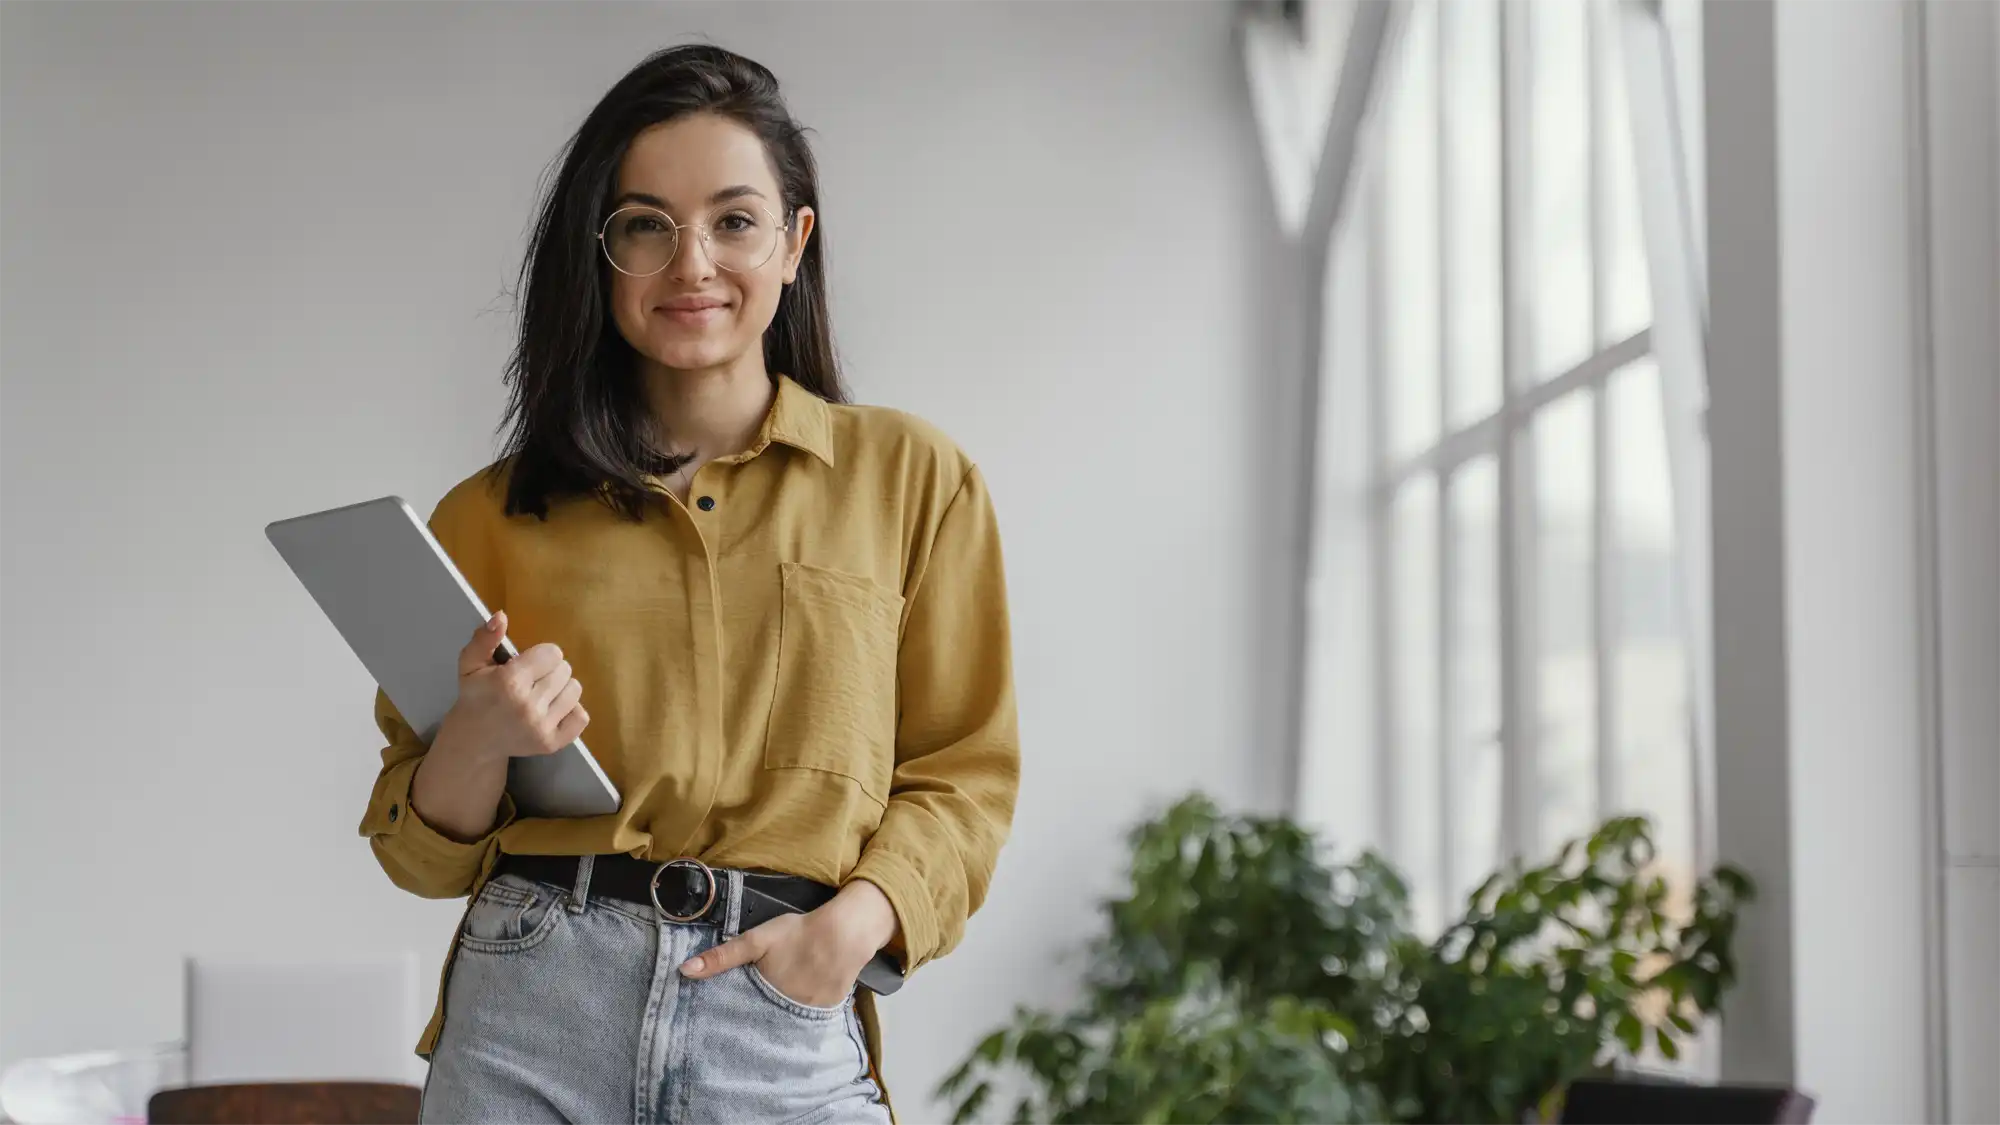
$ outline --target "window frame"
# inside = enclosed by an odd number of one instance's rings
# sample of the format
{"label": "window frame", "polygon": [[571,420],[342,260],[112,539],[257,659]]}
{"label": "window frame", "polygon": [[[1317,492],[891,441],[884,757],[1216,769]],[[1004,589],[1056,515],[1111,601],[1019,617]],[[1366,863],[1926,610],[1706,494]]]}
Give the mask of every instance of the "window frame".
{"label": "window frame", "polygon": [[[1325,286],[1342,226],[1364,224],[1368,316],[1365,475],[1359,484],[1371,620],[1366,634],[1373,757],[1363,781],[1376,806],[1371,827],[1342,834],[1397,850],[1399,782],[1395,759],[1396,637],[1389,620],[1398,590],[1390,527],[1393,501],[1410,481],[1427,474],[1435,478],[1436,634],[1431,675],[1437,694],[1438,870],[1425,874],[1437,908],[1450,911],[1469,873],[1454,870],[1455,754],[1464,743],[1453,675],[1455,531],[1452,498],[1459,471],[1479,457],[1493,457],[1498,489],[1500,855],[1536,855],[1558,843],[1541,834],[1538,621],[1534,458],[1521,447],[1546,409],[1577,394],[1589,400],[1592,440],[1591,642],[1594,655],[1596,806],[1601,814],[1619,804],[1616,700],[1621,627],[1615,594],[1608,383],[1627,364],[1650,357],[1658,366],[1673,503],[1677,607],[1686,658],[1695,865],[1704,870],[1714,855],[1706,482],[1702,415],[1705,397],[1705,287],[1666,17],[1658,0],[1612,0],[1590,5],[1586,47],[1590,131],[1591,355],[1550,379],[1532,379],[1532,272],[1523,252],[1532,166],[1525,80],[1533,59],[1525,20],[1500,4],[1500,234],[1503,361],[1500,404],[1482,418],[1454,427],[1449,312],[1438,318],[1438,438],[1425,449],[1392,462],[1388,457],[1383,335],[1382,97],[1393,82],[1414,4],[1392,4],[1374,62],[1371,98],[1347,161],[1322,163],[1317,191],[1345,195],[1321,231],[1303,231],[1315,281]],[[1600,329],[1606,305],[1609,147],[1604,144],[1606,70],[1600,46],[1620,52],[1652,309],[1651,325],[1607,344]],[[1319,526],[1309,538],[1300,724],[1301,806],[1311,803],[1310,785],[1339,769],[1313,769],[1316,728],[1341,724],[1314,723],[1314,663],[1353,667],[1353,660],[1326,660],[1333,630],[1352,627],[1323,612],[1329,534]],[[1334,313],[1315,300],[1312,327],[1322,400],[1341,374],[1324,368]],[[1357,516],[1351,497],[1328,496],[1323,465],[1310,515],[1316,525]],[[1436,198],[1440,267],[1452,262],[1448,195]],[[1450,97],[1438,96],[1435,135],[1443,158]],[[1322,407],[1317,423],[1319,459],[1328,461],[1328,419]],[[1442,61],[1449,47],[1443,34],[1429,40]]]}

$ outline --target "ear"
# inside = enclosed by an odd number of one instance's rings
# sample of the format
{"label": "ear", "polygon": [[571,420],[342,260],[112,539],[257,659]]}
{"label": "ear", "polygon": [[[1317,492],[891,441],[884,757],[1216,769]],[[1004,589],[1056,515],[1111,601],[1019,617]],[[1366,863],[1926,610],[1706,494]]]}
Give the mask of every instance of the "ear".
{"label": "ear", "polygon": [[813,231],[816,217],[811,207],[800,206],[795,213],[791,229],[788,236],[782,279],[783,284],[790,285],[796,280],[800,261]]}

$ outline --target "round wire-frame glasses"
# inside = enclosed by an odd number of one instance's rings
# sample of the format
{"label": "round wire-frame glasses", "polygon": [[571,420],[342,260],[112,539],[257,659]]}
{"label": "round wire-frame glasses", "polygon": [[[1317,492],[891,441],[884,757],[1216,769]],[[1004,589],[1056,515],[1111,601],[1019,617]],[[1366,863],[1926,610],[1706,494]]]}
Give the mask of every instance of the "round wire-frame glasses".
{"label": "round wire-frame glasses", "polygon": [[[651,277],[668,268],[681,252],[681,231],[695,229],[708,260],[728,272],[747,273],[762,267],[774,256],[790,226],[789,218],[783,222],[765,206],[751,204],[771,221],[768,236],[742,231],[724,231],[718,249],[716,227],[742,215],[743,205],[732,205],[732,211],[709,223],[680,223],[656,207],[634,204],[618,208],[608,215],[597,234],[602,252],[614,269],[631,277]],[[622,220],[628,225],[655,218],[662,225],[651,232],[640,228],[633,237],[650,236],[664,243],[645,252],[645,258],[658,257],[658,265],[648,269],[627,268],[632,262],[622,263],[613,248],[613,226]]]}

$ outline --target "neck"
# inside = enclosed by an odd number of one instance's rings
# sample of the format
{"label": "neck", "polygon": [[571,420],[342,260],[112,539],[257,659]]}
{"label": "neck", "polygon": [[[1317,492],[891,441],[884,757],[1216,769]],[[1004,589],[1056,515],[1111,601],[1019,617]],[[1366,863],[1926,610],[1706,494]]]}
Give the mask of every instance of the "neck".
{"label": "neck", "polygon": [[752,354],[744,362],[711,369],[689,370],[670,369],[642,357],[642,375],[646,399],[660,448],[664,452],[694,456],[700,463],[747,449],[758,434],[770,408],[776,389],[759,356]]}

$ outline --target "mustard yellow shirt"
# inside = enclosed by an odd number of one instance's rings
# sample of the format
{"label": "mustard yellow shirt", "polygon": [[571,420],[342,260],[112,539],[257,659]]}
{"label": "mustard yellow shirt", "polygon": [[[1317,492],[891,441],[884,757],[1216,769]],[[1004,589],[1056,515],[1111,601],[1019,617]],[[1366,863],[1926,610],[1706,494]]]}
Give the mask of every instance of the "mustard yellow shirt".
{"label": "mustard yellow shirt", "polygon": [[[881,888],[896,912],[906,972],[952,949],[984,897],[1013,813],[1020,757],[1001,551],[993,509],[979,469],[935,427],[892,409],[829,404],[783,377],[754,445],[698,468],[685,506],[665,490],[642,523],[623,519],[597,496],[552,501],[548,519],[504,515],[505,480],[476,473],[439,501],[429,527],[489,608],[506,610],[517,647],[553,641],[570,661],[592,720],[582,737],[624,798],[616,814],[582,819],[521,818],[505,800],[494,831],[468,844],[440,835],[410,809],[411,781],[427,749],[379,690],[375,716],[389,743],[360,829],[395,885],[426,898],[474,894],[501,854],[628,854],[656,862],[691,855],[713,866],[768,869],[836,885],[863,878]],[[880,1037],[871,996],[864,991],[860,1014],[879,1059]],[[444,1019],[442,996],[417,1051],[431,1053]]]}

